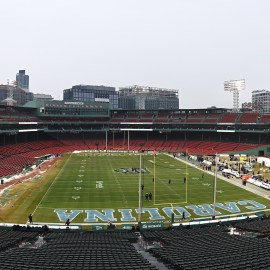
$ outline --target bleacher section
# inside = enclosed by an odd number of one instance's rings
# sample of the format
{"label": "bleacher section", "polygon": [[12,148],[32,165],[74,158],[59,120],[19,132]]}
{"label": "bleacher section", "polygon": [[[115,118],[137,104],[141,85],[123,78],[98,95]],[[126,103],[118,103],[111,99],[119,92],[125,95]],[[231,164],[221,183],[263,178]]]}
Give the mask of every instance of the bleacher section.
{"label": "bleacher section", "polygon": [[17,269],[34,269],[53,270],[76,269],[81,270],[85,269],[102,270],[110,269],[121,270],[153,270],[157,269],[138,253],[132,243],[137,241],[137,237],[134,232],[110,233],[72,232],[60,233],[47,233],[42,240],[38,238],[35,243],[32,238],[34,233],[24,233],[25,241],[28,241],[28,245],[18,245],[22,242],[22,237],[19,233],[17,237],[13,234],[15,240],[12,241],[9,234],[2,231],[0,235],[2,240],[9,242],[9,246],[5,245],[0,251],[0,260],[1,262],[0,269],[12,270]]}
{"label": "bleacher section", "polygon": [[[0,160],[0,177],[2,176],[13,175],[23,170],[24,167],[30,166],[36,162],[37,158],[49,154],[55,155],[76,150],[106,150],[106,142],[104,138],[96,139],[96,138],[81,140],[83,139],[63,139],[59,140],[55,139],[13,144],[2,146],[0,146],[0,151],[1,155]],[[109,139],[107,145],[107,150],[114,150],[147,151],[158,151],[181,152],[186,152],[190,154],[203,155],[207,154],[212,155],[224,153],[239,152],[255,148],[263,145],[236,143],[228,142],[206,141],[190,140],[186,141],[182,140],[163,140],[159,139],[139,140],[135,139],[129,141],[129,149],[127,139],[116,138],[115,140]]]}
{"label": "bleacher section", "polygon": [[255,123],[256,125],[259,115],[261,114],[257,113],[253,113],[251,112],[249,113],[244,113],[240,116],[239,121],[241,123]]}
{"label": "bleacher section", "polygon": [[170,231],[142,232],[144,238],[150,242],[157,241],[161,243],[162,247],[160,248],[154,248],[150,250],[151,254],[164,263],[170,269],[184,269],[188,270],[195,269],[205,269],[209,270],[220,269],[233,270],[250,269],[270,269],[270,261],[269,254],[270,243],[269,239],[251,238],[244,235],[230,235],[228,228],[221,226],[215,227],[196,228],[186,229],[181,229]]}
{"label": "bleacher section", "polygon": [[111,120],[111,122],[123,122],[125,117],[125,113],[120,111],[121,112],[118,112],[112,115]]}
{"label": "bleacher section", "polygon": [[235,123],[237,118],[239,117],[239,114],[237,113],[225,113],[222,118],[217,122],[222,123]]}
{"label": "bleacher section", "polygon": [[240,224],[235,224],[234,226],[239,229],[245,231],[255,232],[263,234],[269,234],[270,232],[270,219],[265,219],[261,220],[256,220],[252,221],[248,220],[249,221],[238,223]]}
{"label": "bleacher section", "polygon": [[[220,222],[216,225],[186,226],[182,224],[176,227],[164,230],[121,231],[123,230],[91,231],[73,230],[67,229],[60,232],[48,227],[25,227],[14,225],[12,230],[5,228],[0,228],[0,269],[14,270],[18,269],[62,270],[66,269],[121,270],[144,270],[167,269],[192,270],[253,270],[270,269],[270,260],[269,253],[270,247],[269,232],[270,218],[264,217],[226,223]],[[157,260],[160,264],[157,269]]]}
{"label": "bleacher section", "polygon": [[214,125],[218,123],[225,124],[251,124],[255,125],[260,123],[263,124],[270,124],[270,114],[262,114],[250,111],[246,112],[233,112],[219,109],[215,110],[180,110],[164,111],[160,110],[154,111],[125,111],[117,110],[113,111],[110,118],[99,117],[101,118],[92,118],[94,117],[86,118],[82,117],[78,119],[71,117],[70,118],[52,117],[40,118],[35,115],[33,108],[0,107],[0,123],[8,123],[31,122],[35,122],[42,125],[43,122],[47,122],[52,123],[56,122],[71,123],[75,123],[79,121],[81,123],[110,123],[115,124],[125,122],[137,122],[172,123],[186,123],[191,125],[198,123],[206,123]]}
{"label": "bleacher section", "polygon": [[155,116],[154,121],[157,122],[167,122],[169,117],[169,114],[165,112],[159,112],[158,115]]}
{"label": "bleacher section", "polygon": [[[206,154],[213,155],[217,153],[234,153],[256,148],[270,143],[267,132],[270,121],[270,115],[251,112],[243,112],[235,113],[225,109],[173,110],[155,110],[151,111],[137,110],[112,110],[110,117],[104,119],[104,116],[96,117],[91,116],[65,117],[40,116],[36,115],[36,109],[32,108],[9,107],[0,105],[0,176],[14,174],[35,162],[36,158],[48,154],[59,154],[76,150],[114,150],[187,152],[196,155]],[[129,141],[126,130],[131,130]],[[105,131],[108,139],[106,144]],[[257,125],[260,132],[255,129]]]}
{"label": "bleacher section", "polygon": [[139,117],[137,113],[133,113],[131,112],[127,114],[126,114],[125,118],[125,122],[137,122],[139,119]]}
{"label": "bleacher section", "polygon": [[174,123],[181,123],[186,122],[186,114],[182,113],[171,113],[169,117],[169,122]]}
{"label": "bleacher section", "polygon": [[260,116],[259,119],[261,123],[268,124],[270,123],[270,114],[264,114]]}
{"label": "bleacher section", "polygon": [[196,123],[200,123],[204,121],[206,116],[205,114],[191,114],[193,115],[188,115],[186,121],[188,123],[192,123],[192,122]]}
{"label": "bleacher section", "polygon": [[141,113],[139,116],[139,121],[142,122],[153,122],[153,117],[155,116],[151,113]]}
{"label": "bleacher section", "polygon": [[215,113],[211,113],[213,114],[208,114],[206,115],[204,120],[202,121],[205,123],[217,123],[222,116],[221,114]]}

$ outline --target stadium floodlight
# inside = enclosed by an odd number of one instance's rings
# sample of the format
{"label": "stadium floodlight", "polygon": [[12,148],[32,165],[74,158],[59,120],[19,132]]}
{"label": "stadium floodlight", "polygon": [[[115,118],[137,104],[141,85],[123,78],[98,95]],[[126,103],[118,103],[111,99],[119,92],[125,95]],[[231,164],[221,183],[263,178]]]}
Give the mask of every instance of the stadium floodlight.
{"label": "stadium floodlight", "polygon": [[233,94],[233,110],[237,112],[238,110],[239,112],[239,91],[244,90],[245,90],[245,79],[241,79],[239,80],[235,80],[225,81],[224,84],[224,90],[227,91],[232,92]]}

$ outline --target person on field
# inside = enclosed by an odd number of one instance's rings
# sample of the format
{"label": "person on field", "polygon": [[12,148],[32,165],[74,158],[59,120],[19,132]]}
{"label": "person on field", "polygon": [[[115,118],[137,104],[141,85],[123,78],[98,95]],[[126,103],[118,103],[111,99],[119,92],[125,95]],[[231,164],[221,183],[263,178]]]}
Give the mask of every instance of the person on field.
{"label": "person on field", "polygon": [[185,220],[185,212],[183,210],[182,219],[183,220]]}
{"label": "person on field", "polygon": [[169,179],[168,183],[170,186],[171,182],[171,179]]}
{"label": "person on field", "polygon": [[28,219],[30,224],[33,224],[33,219],[32,214],[29,214]]}
{"label": "person on field", "polygon": [[146,200],[148,201],[149,195],[147,192],[145,195]]}
{"label": "person on field", "polygon": [[68,228],[70,224],[70,219],[67,219],[65,224]]}

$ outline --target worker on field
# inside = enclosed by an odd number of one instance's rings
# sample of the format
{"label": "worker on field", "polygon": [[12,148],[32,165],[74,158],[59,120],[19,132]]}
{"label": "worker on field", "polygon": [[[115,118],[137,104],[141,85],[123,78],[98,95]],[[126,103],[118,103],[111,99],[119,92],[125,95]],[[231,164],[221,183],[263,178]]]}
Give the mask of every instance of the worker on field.
{"label": "worker on field", "polygon": [[70,219],[67,219],[65,223],[65,224],[68,228],[70,224]]}
{"label": "worker on field", "polygon": [[170,186],[171,182],[171,179],[169,179],[168,183]]}
{"label": "worker on field", "polygon": [[147,192],[145,195],[146,200],[148,201],[149,195]]}
{"label": "worker on field", "polygon": [[182,216],[182,220],[185,220],[185,211],[183,211]]}
{"label": "worker on field", "polygon": [[29,214],[28,219],[30,224],[33,224],[33,219],[32,214]]}

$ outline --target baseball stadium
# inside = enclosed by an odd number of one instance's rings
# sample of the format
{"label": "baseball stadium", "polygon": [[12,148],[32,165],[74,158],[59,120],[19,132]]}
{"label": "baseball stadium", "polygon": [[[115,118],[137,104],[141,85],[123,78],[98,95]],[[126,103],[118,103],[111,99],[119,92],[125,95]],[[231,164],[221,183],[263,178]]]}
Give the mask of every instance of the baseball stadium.
{"label": "baseball stadium", "polygon": [[221,108],[164,110],[129,110],[111,109],[107,103],[101,102],[53,101],[32,101],[23,106],[0,106],[0,207],[1,269],[270,269],[269,250],[270,221],[269,216],[270,168],[270,143],[269,139],[270,115],[248,111],[237,112]]}

